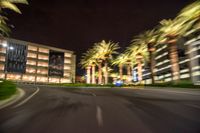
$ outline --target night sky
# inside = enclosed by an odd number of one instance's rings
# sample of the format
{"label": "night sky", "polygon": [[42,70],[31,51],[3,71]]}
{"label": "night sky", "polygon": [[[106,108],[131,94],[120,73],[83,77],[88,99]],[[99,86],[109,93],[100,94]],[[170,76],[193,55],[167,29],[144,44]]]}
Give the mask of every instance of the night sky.
{"label": "night sky", "polygon": [[[179,11],[185,6],[190,3],[196,0],[29,0],[29,6],[21,6],[20,4],[20,8],[24,14],[20,15],[9,12],[9,23],[15,26],[11,35],[12,38],[48,45],[75,51],[77,58],[78,62],[83,51],[84,52],[96,42],[98,42],[103,39],[108,40],[112,40],[119,43],[122,48],[123,49],[130,44],[130,42],[134,35],[136,35],[146,30],[151,29],[157,25],[160,20],[164,19],[174,18]],[[78,69],[78,74],[82,73]]]}

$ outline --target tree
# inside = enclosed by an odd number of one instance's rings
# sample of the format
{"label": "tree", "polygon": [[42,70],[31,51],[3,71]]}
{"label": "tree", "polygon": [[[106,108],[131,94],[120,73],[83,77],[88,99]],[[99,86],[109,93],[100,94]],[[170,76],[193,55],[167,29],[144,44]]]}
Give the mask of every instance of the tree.
{"label": "tree", "polygon": [[154,80],[155,74],[155,62],[156,64],[155,59],[155,55],[154,57],[155,52],[156,48],[155,50],[155,45],[161,42],[161,37],[160,39],[159,35],[158,31],[157,31],[153,29],[154,30],[150,30],[143,33],[135,37],[136,38],[132,41],[136,44],[146,45],[149,53],[150,67],[151,77],[153,85],[155,82],[155,78]]}
{"label": "tree", "polygon": [[109,83],[108,82],[108,63],[110,59],[111,59],[113,54],[117,54],[116,50],[119,49],[118,43],[115,43],[111,41],[106,42],[105,40],[104,40],[100,42],[95,44],[94,49],[96,49],[97,53],[98,62],[99,70],[99,84],[101,84],[101,82],[102,78],[101,80],[102,74],[101,76],[102,70],[101,71],[102,67],[102,63],[104,63],[105,69],[106,69],[104,74],[105,80],[105,84]]}
{"label": "tree", "polygon": [[196,37],[196,34],[200,34],[198,33],[200,30],[200,2],[199,0],[187,6],[181,10],[177,17],[177,19],[178,19],[184,23],[183,26],[184,26],[188,27],[189,25],[189,28],[185,34],[184,35],[185,38],[190,39]]}
{"label": "tree", "polygon": [[137,63],[138,79],[140,81],[142,81],[142,64],[146,62],[147,61],[148,61],[149,56],[147,46],[143,44],[138,43],[138,41],[137,40],[133,40],[131,45],[127,48],[127,53],[134,59],[131,59]]}
{"label": "tree", "polygon": [[[118,54],[117,58],[116,58],[112,61],[112,65],[118,65],[119,69],[119,72],[120,80],[124,79],[123,78],[123,66],[127,64],[129,60],[129,58],[127,54],[123,53],[119,55]],[[127,71],[128,73],[128,68]]]}
{"label": "tree", "polygon": [[168,44],[168,48],[170,60],[172,67],[171,65],[172,76],[173,74],[173,79],[176,83],[177,82],[180,80],[180,72],[179,64],[178,49],[176,44],[177,44],[178,39],[182,37],[191,27],[192,26],[191,24],[185,25],[184,26],[185,22],[180,19],[177,18],[173,20],[162,20],[160,23],[161,25],[159,30],[161,31],[163,37],[166,38],[166,43]]}
{"label": "tree", "polygon": [[18,4],[28,4],[27,0],[0,0],[0,34],[1,38],[3,36],[8,36],[11,30],[10,29],[6,22],[8,19],[5,15],[4,9],[8,9],[20,14],[21,14],[21,13],[20,9],[15,5]]}
{"label": "tree", "polygon": [[96,55],[97,51],[96,53],[95,49],[90,49],[85,53],[83,55],[80,63],[83,69],[84,68],[85,68],[87,73],[87,83],[90,84],[91,82],[91,66],[92,68],[92,83],[94,84],[96,83],[95,74],[95,67],[97,63],[96,57],[97,59]]}

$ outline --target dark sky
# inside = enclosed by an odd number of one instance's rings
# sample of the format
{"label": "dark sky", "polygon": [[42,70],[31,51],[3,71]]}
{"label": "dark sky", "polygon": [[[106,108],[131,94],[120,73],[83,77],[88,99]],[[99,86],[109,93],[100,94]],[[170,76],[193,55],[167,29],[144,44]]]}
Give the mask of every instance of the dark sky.
{"label": "dark sky", "polygon": [[10,21],[15,27],[12,32],[11,37],[22,40],[34,42],[66,49],[75,51],[78,56],[77,58],[79,62],[79,60],[81,53],[84,52],[96,42],[98,42],[103,39],[108,40],[112,40],[119,43],[122,48],[123,49],[130,44],[130,41],[134,35],[136,35],[146,30],[151,29],[157,25],[159,21],[165,18],[174,18],[179,11],[185,6],[195,0],[29,0],[30,6],[19,6],[24,14],[20,15],[13,13],[9,14]]}

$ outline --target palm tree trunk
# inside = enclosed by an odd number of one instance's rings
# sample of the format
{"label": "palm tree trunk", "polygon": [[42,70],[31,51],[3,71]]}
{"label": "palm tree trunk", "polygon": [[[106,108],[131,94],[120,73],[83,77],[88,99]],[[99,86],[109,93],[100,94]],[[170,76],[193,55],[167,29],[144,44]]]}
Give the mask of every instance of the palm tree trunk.
{"label": "palm tree trunk", "polygon": [[131,74],[131,66],[128,62],[127,67],[127,82],[130,82]]}
{"label": "palm tree trunk", "polygon": [[123,65],[121,63],[119,66],[119,70],[120,80],[124,79],[123,78]]}
{"label": "palm tree trunk", "polygon": [[104,72],[105,80],[105,84],[108,84],[108,63],[109,62],[105,61],[105,74]]}
{"label": "palm tree trunk", "polygon": [[96,84],[95,73],[95,65],[92,65],[92,84]]}
{"label": "palm tree trunk", "polygon": [[169,52],[171,67],[173,82],[174,80],[176,84],[180,79],[180,74],[179,61],[178,52],[176,42],[172,42],[174,43],[169,43],[168,48],[169,46]]}
{"label": "palm tree trunk", "polygon": [[87,70],[87,79],[86,83],[88,84],[92,83],[90,82],[91,80],[91,72],[90,71],[91,67],[87,67],[86,70],[87,68],[86,72]]}
{"label": "palm tree trunk", "polygon": [[153,52],[149,52],[150,62],[150,70],[151,74],[152,84],[156,83],[155,82],[155,57]]}
{"label": "palm tree trunk", "polygon": [[99,62],[98,67],[98,84],[102,84],[102,64],[103,63]]}
{"label": "palm tree trunk", "polygon": [[155,55],[154,57],[155,48],[153,43],[149,43],[148,46],[149,55],[150,61],[150,70],[151,74],[152,84],[156,83],[155,82]]}
{"label": "palm tree trunk", "polygon": [[138,80],[139,82],[142,81],[142,65],[141,61],[138,61],[137,70],[138,68]]}

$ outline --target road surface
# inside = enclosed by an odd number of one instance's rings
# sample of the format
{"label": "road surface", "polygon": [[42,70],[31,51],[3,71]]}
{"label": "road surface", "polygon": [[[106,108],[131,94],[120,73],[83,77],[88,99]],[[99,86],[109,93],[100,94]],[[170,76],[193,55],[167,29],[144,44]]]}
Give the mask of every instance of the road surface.
{"label": "road surface", "polygon": [[0,133],[200,133],[200,91],[194,90],[186,91],[188,90],[158,89],[99,89],[95,88],[87,89],[76,89],[41,86],[21,85],[20,87],[25,90],[26,96],[15,104],[1,110],[0,111]]}

